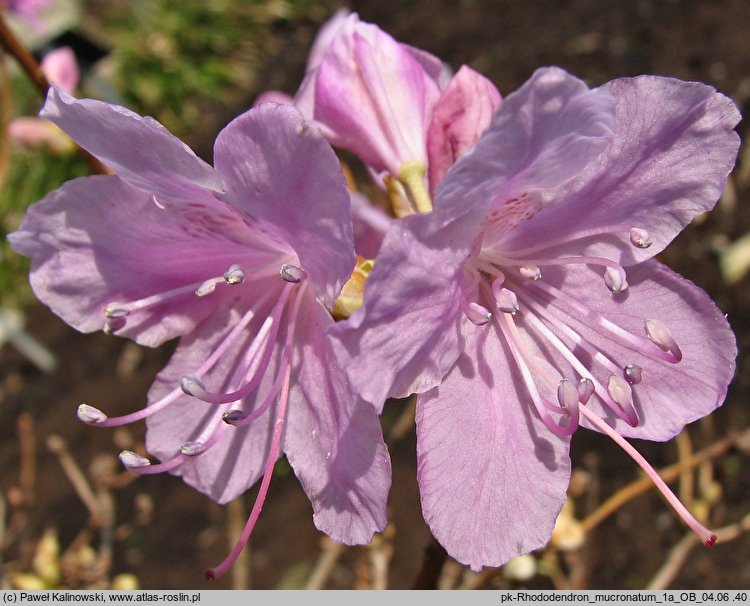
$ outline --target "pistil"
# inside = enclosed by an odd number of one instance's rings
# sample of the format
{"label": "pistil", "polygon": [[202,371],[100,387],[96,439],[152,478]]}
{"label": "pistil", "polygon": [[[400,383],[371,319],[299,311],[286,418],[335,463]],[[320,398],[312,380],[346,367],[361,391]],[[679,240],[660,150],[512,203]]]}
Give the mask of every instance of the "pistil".
{"label": "pistil", "polygon": [[696,533],[707,547],[713,547],[717,539],[716,535],[701,524],[694,517],[685,507],[660,476],[638,451],[618,433],[611,427],[585,406],[580,406],[581,413],[596,427],[611,438],[629,455],[633,458],[653,482],[676,512],[692,531]]}

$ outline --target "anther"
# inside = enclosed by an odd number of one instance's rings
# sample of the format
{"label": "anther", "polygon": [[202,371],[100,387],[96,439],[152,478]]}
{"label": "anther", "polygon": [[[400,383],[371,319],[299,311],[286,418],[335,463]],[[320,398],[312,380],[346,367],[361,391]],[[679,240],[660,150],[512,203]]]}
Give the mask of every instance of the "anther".
{"label": "anther", "polygon": [[540,280],[542,276],[540,268],[536,265],[532,264],[522,265],[519,269],[519,271],[523,277],[536,281]]}
{"label": "anther", "polygon": [[579,393],[577,387],[570,381],[566,379],[562,379],[558,385],[557,395],[560,406],[567,411],[574,409],[579,400]]}
{"label": "anther", "polygon": [[675,341],[669,329],[661,322],[657,320],[646,320],[644,327],[648,338],[662,350],[671,354],[677,363],[682,359],[682,353],[679,347]]}
{"label": "anther", "polygon": [[604,274],[604,280],[607,287],[611,292],[616,294],[625,290],[628,286],[624,270],[621,268],[606,267]]}
{"label": "anther", "polygon": [[198,377],[194,375],[186,375],[182,377],[180,386],[184,393],[191,396],[198,397],[198,394],[205,392],[205,387]]}
{"label": "anther", "polygon": [[214,292],[216,288],[216,279],[209,279],[204,282],[197,287],[195,291],[195,295],[199,297],[203,297],[208,295]]}
{"label": "anther", "polygon": [[633,364],[629,364],[624,367],[623,372],[624,377],[626,381],[632,385],[639,384],[642,380],[642,371],[641,367]]}
{"label": "anther", "polygon": [[119,459],[124,466],[129,469],[135,469],[150,466],[151,462],[146,458],[130,450],[123,450],[119,455]]}
{"label": "anther", "polygon": [[629,383],[622,378],[616,375],[610,375],[607,385],[607,390],[613,401],[620,406],[625,416],[624,420],[633,427],[637,426],[638,421],[633,406],[633,397],[632,390]]}
{"label": "anther", "polygon": [[585,405],[589,400],[595,391],[595,386],[592,380],[588,378],[582,378],[577,385],[577,389],[580,402]]}
{"label": "anther", "polygon": [[633,227],[630,231],[630,241],[632,245],[638,248],[645,249],[651,246],[652,242],[649,232],[641,228]]}
{"label": "anther", "polygon": [[107,318],[112,319],[118,319],[123,318],[129,315],[131,311],[128,305],[123,303],[116,302],[112,302],[106,305],[104,310],[104,314]]}
{"label": "anther", "polygon": [[202,453],[205,449],[205,443],[198,441],[187,441],[180,446],[180,453],[186,456],[195,456]]}
{"label": "anther", "polygon": [[77,413],[78,418],[85,423],[90,424],[100,424],[104,422],[108,419],[107,415],[100,410],[87,404],[83,403],[78,406]]}
{"label": "anther", "polygon": [[222,418],[223,421],[228,424],[231,425],[246,418],[247,416],[245,413],[238,409],[234,409],[223,413]]}
{"label": "anther", "polygon": [[496,288],[497,282],[493,282],[492,288],[495,301],[498,310],[505,313],[509,313],[515,315],[520,309],[516,295],[513,291],[502,287]]}
{"label": "anther", "polygon": [[113,333],[123,328],[127,324],[126,317],[118,317],[116,318],[107,318],[102,329],[104,333],[108,335]]}
{"label": "anther", "polygon": [[239,265],[234,264],[224,273],[223,277],[226,283],[230,285],[234,285],[239,284],[243,282],[245,278],[245,274]]}
{"label": "anther", "polygon": [[280,269],[280,276],[286,281],[292,283],[299,283],[307,277],[307,272],[303,269],[290,264],[283,264]]}
{"label": "anther", "polygon": [[464,312],[468,319],[474,324],[478,326],[482,326],[488,324],[492,318],[492,313],[485,307],[475,302],[470,302],[464,306]]}

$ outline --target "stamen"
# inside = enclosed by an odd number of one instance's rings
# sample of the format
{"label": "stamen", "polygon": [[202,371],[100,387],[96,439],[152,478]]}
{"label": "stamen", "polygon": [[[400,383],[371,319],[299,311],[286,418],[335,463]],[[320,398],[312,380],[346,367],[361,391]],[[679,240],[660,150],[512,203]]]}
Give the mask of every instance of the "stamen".
{"label": "stamen", "polygon": [[529,279],[533,281],[539,281],[542,276],[540,268],[534,264],[523,264],[519,269],[520,274],[525,278]]}
{"label": "stamen", "polygon": [[127,304],[116,302],[112,302],[107,305],[104,310],[104,315],[109,319],[118,319],[123,318],[129,315],[131,310]]}
{"label": "stamen", "polygon": [[[524,300],[533,312],[525,316],[526,320],[537,328],[540,332],[563,356],[573,367],[580,376],[590,381],[594,387],[594,390],[605,404],[619,417],[631,426],[636,426],[638,422],[637,414],[632,407],[623,406],[621,402],[615,401],[611,395],[581,362],[578,358],[545,323],[535,316],[536,312],[562,332],[576,345],[592,353],[592,357],[615,372],[620,372],[598,349],[592,352],[588,342],[580,335],[565,323],[558,320],[550,314],[549,309],[540,305],[527,293],[522,293]],[[584,404],[592,394],[588,395]],[[582,389],[589,390],[588,387]]]}
{"label": "stamen", "polygon": [[307,277],[307,272],[303,269],[290,264],[283,264],[280,269],[280,276],[286,281],[292,283],[299,283]]}
{"label": "stamen", "polygon": [[123,328],[127,323],[125,317],[119,318],[107,318],[102,329],[104,333],[108,335],[114,333],[119,330]]}
{"label": "stamen", "polygon": [[644,249],[648,248],[652,245],[652,241],[649,233],[647,230],[635,227],[630,229],[630,241],[632,245],[638,248]]}
{"label": "stamen", "polygon": [[582,405],[581,411],[586,418],[601,431],[610,437],[633,458],[653,482],[676,512],[694,533],[698,535],[707,547],[711,547],[715,544],[717,539],[716,535],[700,524],[678,499],[655,470],[636,449],[611,427],[586,407]]}
{"label": "stamen", "polygon": [[241,410],[237,409],[233,409],[223,413],[222,418],[223,421],[228,424],[233,425],[237,422],[243,420],[249,416]]}
{"label": "stamen", "polygon": [[[109,319],[115,319],[124,318],[133,312],[153,307],[173,298],[191,293],[199,297],[207,296],[215,291],[217,284],[224,282],[231,285],[241,283],[244,279],[244,271],[236,264],[231,266],[221,277],[213,277],[204,281],[172,289],[137,300],[128,303],[114,302],[107,304],[104,310],[104,315]],[[122,325],[117,328],[110,328],[110,331],[120,329]]]}
{"label": "stamen", "polygon": [[194,292],[195,295],[199,297],[203,297],[213,293],[215,290],[218,282],[216,278],[212,278],[202,283],[198,287]]}
{"label": "stamen", "polygon": [[579,400],[578,388],[570,381],[566,379],[562,379],[559,384],[557,394],[559,403],[563,409],[570,410],[576,406]]}
{"label": "stamen", "polygon": [[206,446],[203,442],[197,441],[188,441],[181,445],[180,449],[180,453],[186,456],[191,457],[198,455],[205,451]]}
{"label": "stamen", "polygon": [[595,391],[595,386],[592,380],[585,377],[579,380],[577,387],[579,398],[580,403],[585,405],[589,400]]}
{"label": "stamen", "polygon": [[516,295],[513,291],[503,287],[497,288],[497,280],[492,285],[492,292],[494,296],[497,309],[502,312],[515,315],[520,309]]}
{"label": "stamen", "polygon": [[[180,385],[163,398],[152,405],[126,415],[110,418],[96,408],[86,405],[88,411],[95,411],[104,416],[104,421],[96,421],[90,422],[85,411],[83,415],[80,414],[81,407],[79,406],[78,418],[84,422],[102,427],[120,426],[141,420],[163,409],[176,400],[184,393]],[[211,370],[236,340],[239,335],[243,334],[247,326],[256,316],[256,308],[262,308],[276,291],[270,291],[261,298],[253,309],[249,310],[232,329],[227,336],[199,368],[195,372],[193,376],[201,375]],[[280,301],[286,301],[290,290],[285,288],[280,297]],[[90,413],[99,418],[95,413]]]}
{"label": "stamen", "polygon": [[130,450],[123,450],[119,455],[119,459],[126,468],[130,470],[151,466],[151,461],[148,459]]}
{"label": "stamen", "polygon": [[185,442],[180,446],[179,451],[175,456],[158,464],[150,464],[141,466],[129,467],[131,471],[140,475],[153,475],[172,470],[178,467],[190,458],[205,453],[217,443],[228,428],[226,425],[221,422],[221,416],[216,415],[211,417],[210,421],[202,428],[197,438]]}
{"label": "stamen", "polygon": [[580,264],[601,266],[605,267],[604,279],[607,286],[614,293],[627,289],[627,283],[625,271],[621,265],[609,259],[602,257],[581,256],[546,258],[534,258],[532,265],[528,261],[509,258],[492,251],[482,251],[483,255],[492,261],[504,266],[520,266],[519,270],[522,276],[536,281],[542,277],[538,266],[550,266]]}
{"label": "stamen", "polygon": [[610,291],[616,294],[621,292],[626,289],[628,286],[624,270],[620,267],[616,268],[608,267],[605,269],[604,278],[605,284]]}
{"label": "stamen", "polygon": [[677,363],[682,360],[682,353],[679,347],[675,341],[670,331],[665,324],[657,320],[646,320],[644,327],[648,338],[661,349],[665,352],[670,353]]}
{"label": "stamen", "polygon": [[635,428],[638,424],[638,419],[634,408],[632,390],[629,383],[619,376],[610,374],[607,385],[607,391],[615,402],[619,405],[629,418],[625,419],[628,424]]}
{"label": "stamen", "polygon": [[200,395],[206,391],[204,385],[198,377],[194,375],[186,375],[182,377],[180,385],[181,390],[187,395],[195,397],[200,399]]}
{"label": "stamen", "polygon": [[623,374],[627,382],[633,385],[641,383],[642,379],[642,370],[638,365],[630,364],[625,366],[623,370]]}
{"label": "stamen", "polygon": [[617,339],[621,344],[636,352],[653,358],[675,364],[679,360],[650,340],[634,335],[577,300],[573,297],[546,282],[534,282],[529,284],[534,288],[541,291],[555,303],[552,308],[557,308],[561,302],[574,312],[565,311],[573,320],[590,327],[595,327],[607,332]]}
{"label": "stamen", "polygon": [[[248,541],[261,512],[269,487],[273,470],[281,448],[281,440],[286,419],[291,372],[291,364],[288,364],[283,375],[283,382],[271,445],[257,497],[242,533],[230,553],[217,567],[206,570],[205,574],[206,580],[213,580],[225,574],[233,564]],[[287,341],[285,345],[285,352],[291,349],[296,328],[296,322],[302,293],[298,293],[288,325]]]}
{"label": "stamen", "polygon": [[230,285],[235,285],[244,282],[245,278],[245,273],[239,265],[236,264],[231,266],[224,274],[223,277],[225,282]]}
{"label": "stamen", "polygon": [[194,375],[187,375],[182,378],[180,386],[183,392],[205,402],[213,404],[228,404],[242,399],[251,393],[259,384],[270,361],[274,347],[273,347],[279,327],[278,315],[281,310],[276,308],[273,314],[265,319],[261,328],[252,343],[246,357],[249,367],[254,363],[259,352],[263,349],[263,353],[258,366],[252,374],[251,378],[245,385],[234,391],[226,393],[216,393],[207,390],[200,379]]}
{"label": "stamen", "polygon": [[87,404],[83,403],[78,406],[77,413],[78,418],[85,423],[90,424],[100,424],[108,420],[107,415],[100,410]]}
{"label": "stamen", "polygon": [[[517,327],[510,314],[503,314],[505,329],[502,324],[497,324],[509,347],[512,355],[521,374],[532,402],[545,425],[555,434],[563,437],[572,435],[578,426],[574,421],[577,415],[573,416],[570,411],[565,411],[571,416],[568,424],[564,425],[557,423],[550,417],[545,408],[549,406],[540,395],[530,370],[526,362],[526,356],[533,364],[534,360],[527,352],[520,338]],[[544,376],[544,370],[536,364],[536,369]],[[551,377],[545,377],[547,381],[551,381]]]}
{"label": "stamen", "polygon": [[283,386],[283,381],[290,363],[292,350],[291,341],[288,337],[281,361],[279,365],[280,369],[272,386],[263,403],[250,413],[248,414],[236,409],[228,411],[222,415],[223,421],[229,425],[237,427],[247,426],[264,414],[276,398]]}
{"label": "stamen", "polygon": [[464,302],[463,309],[464,313],[472,323],[478,326],[483,326],[490,322],[492,318],[492,313],[485,307],[475,302]]}

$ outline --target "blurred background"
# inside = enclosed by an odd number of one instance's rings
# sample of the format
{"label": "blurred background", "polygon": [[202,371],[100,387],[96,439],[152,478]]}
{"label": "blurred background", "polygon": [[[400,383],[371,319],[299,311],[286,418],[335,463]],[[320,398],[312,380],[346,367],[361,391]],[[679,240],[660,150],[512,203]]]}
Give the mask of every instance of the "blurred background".
{"label": "blurred background", "polygon": [[[10,251],[3,238],[0,259],[0,582],[4,588],[344,588],[660,588],[750,588],[750,361],[750,153],[745,142],[724,195],[711,215],[699,217],[660,257],[665,263],[708,291],[728,317],[739,341],[738,371],[724,406],[668,444],[635,443],[656,468],[666,469],[672,486],[697,517],[720,532],[721,543],[710,551],[697,544],[648,482],[641,482],[638,467],[607,438],[581,430],[573,441],[574,474],[568,503],[549,548],[503,567],[474,574],[455,563],[435,545],[421,517],[416,481],[415,442],[408,401],[390,402],[382,419],[394,461],[394,483],[389,503],[391,526],[369,546],[345,549],[331,544],[313,527],[309,503],[289,468],[279,463],[263,513],[248,548],[232,574],[208,585],[202,571],[222,560],[244,522],[255,491],[222,508],[168,475],[137,478],[121,469],[115,455],[142,442],[143,426],[101,431],[84,426],[75,418],[75,407],[85,400],[117,415],[142,407],[152,378],[166,362],[174,345],[148,351],[116,337],[77,334],[35,301],[28,288],[26,260]],[[41,58],[57,47],[72,47],[81,71],[75,94],[104,99],[155,117],[209,162],[215,134],[232,118],[249,108],[258,94],[271,88],[293,94],[303,77],[306,56],[317,29],[343,3],[326,0],[50,0],[39,15],[6,14],[11,28]],[[707,82],[734,99],[745,116],[750,110],[750,14],[746,0],[495,0],[379,0],[345,5],[400,40],[433,53],[456,69],[465,63],[489,77],[504,95],[514,90],[542,65],[560,65],[595,86],[622,75],[654,74]],[[90,172],[86,161],[62,145],[35,146],[0,136],[0,227],[4,236],[18,226],[25,208],[64,181]],[[8,56],[0,65],[0,127],[38,111],[42,98]],[[743,120],[737,130],[746,142],[749,121]]]}

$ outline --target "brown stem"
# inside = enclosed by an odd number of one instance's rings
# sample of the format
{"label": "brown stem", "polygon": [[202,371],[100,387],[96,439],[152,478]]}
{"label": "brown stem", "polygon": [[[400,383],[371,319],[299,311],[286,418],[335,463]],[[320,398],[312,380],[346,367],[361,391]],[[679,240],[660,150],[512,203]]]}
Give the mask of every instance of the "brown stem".
{"label": "brown stem", "polygon": [[50,85],[39,64],[34,57],[19,41],[7,25],[1,14],[0,16],[0,45],[5,51],[16,59],[24,71],[40,93],[43,98],[46,97]]}
{"label": "brown stem", "polygon": [[10,149],[8,131],[8,126],[10,122],[12,114],[12,97],[10,91],[10,78],[5,61],[5,53],[0,50],[0,189],[4,187],[10,158]]}
{"label": "brown stem", "polygon": [[[39,64],[35,58],[19,41],[7,25],[4,19],[0,13],[0,47],[15,58],[36,88],[44,100],[46,98],[50,85]],[[88,164],[92,173],[97,174],[111,174],[111,171],[96,158],[87,151],[79,147],[80,152]]]}

